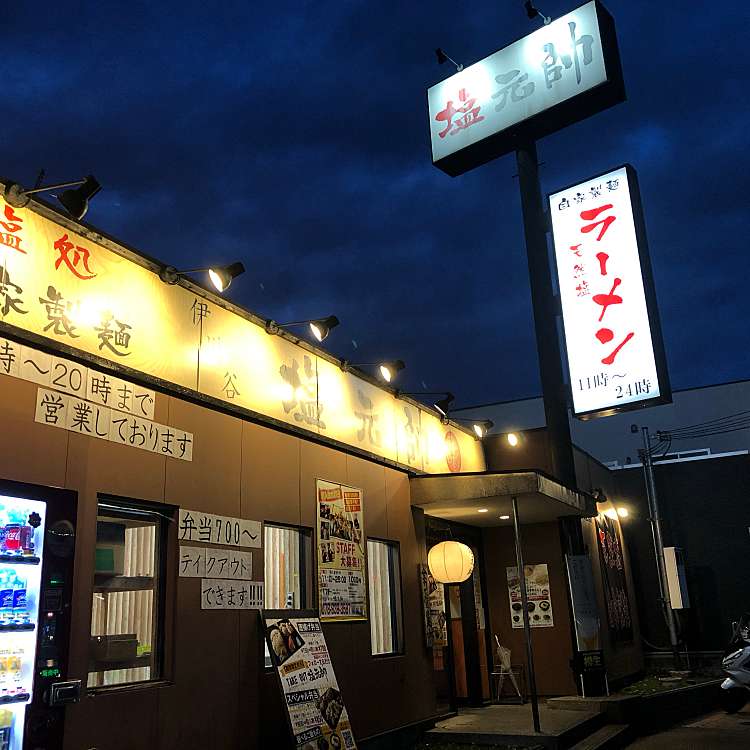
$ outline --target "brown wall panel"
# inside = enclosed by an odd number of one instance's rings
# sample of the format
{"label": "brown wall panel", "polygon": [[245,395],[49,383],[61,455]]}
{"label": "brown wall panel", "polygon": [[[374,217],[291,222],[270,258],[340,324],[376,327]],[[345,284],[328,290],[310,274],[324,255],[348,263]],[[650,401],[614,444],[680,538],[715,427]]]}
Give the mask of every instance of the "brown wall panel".
{"label": "brown wall panel", "polygon": [[[564,565],[557,523],[525,525],[521,530],[525,564],[547,563],[548,567],[554,624],[553,628],[531,628],[538,691],[542,695],[555,695],[576,694],[576,688],[569,662],[572,655],[571,636]],[[496,527],[483,530],[483,539],[490,615],[491,635],[497,634],[501,643],[511,649],[512,664],[526,664],[524,629],[512,629],[506,572],[506,567],[516,565],[514,538],[511,527]]]}
{"label": "brown wall panel", "polygon": [[251,423],[244,423],[242,431],[242,467],[241,508],[243,518],[295,525],[300,525],[300,439]]}
{"label": "brown wall panel", "polygon": [[[314,527],[316,518],[315,478],[319,478],[363,488],[366,535],[400,542],[404,619],[405,653],[384,658],[371,656],[370,622],[328,623],[323,627],[358,739],[433,715],[435,702],[431,665],[424,642],[417,564],[425,559],[422,511],[412,514],[407,474],[171,397],[157,395],[155,420],[187,430],[194,434],[194,460],[187,463],[34,423],[35,384],[0,376],[0,410],[5,428],[0,434],[0,478],[70,487],[79,492],[79,499],[70,676],[86,680],[88,657],[98,494],[108,494],[175,505],[230,516]],[[199,579],[177,578],[176,555],[171,562],[175,620],[171,641],[173,661],[166,675],[172,683],[93,694],[67,709],[66,750],[94,747],[104,750],[152,748],[203,750],[207,747],[246,748],[288,744],[288,732],[276,676],[263,668],[260,630],[257,612],[201,611]],[[253,550],[254,578],[263,577],[263,551]]]}
{"label": "brown wall panel", "polygon": [[0,396],[2,407],[0,422],[2,426],[0,433],[0,476],[21,481],[59,487],[64,486],[69,432],[52,426],[38,424],[34,421],[37,385],[27,381],[0,375]]}

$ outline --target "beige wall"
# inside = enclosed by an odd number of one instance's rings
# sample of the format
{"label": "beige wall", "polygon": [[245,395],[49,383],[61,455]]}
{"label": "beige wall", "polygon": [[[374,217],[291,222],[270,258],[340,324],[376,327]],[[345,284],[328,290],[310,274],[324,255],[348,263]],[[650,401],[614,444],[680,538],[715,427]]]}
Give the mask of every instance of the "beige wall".
{"label": "beige wall", "polygon": [[[364,489],[365,533],[400,543],[404,613],[405,655],[383,658],[370,656],[369,623],[334,623],[323,626],[335,668],[358,739],[431,716],[434,711],[431,664],[424,646],[417,565],[424,558],[424,531],[421,514],[411,512],[408,477],[405,473],[165,395],[157,395],[155,420],[193,432],[195,445],[192,463],[172,459],[34,423],[36,385],[0,375],[0,478],[64,487],[78,491],[79,499],[71,652],[69,676],[86,681],[98,492],[182,506],[224,515],[313,527],[315,522],[315,479],[319,477]],[[66,710],[66,749],[130,750],[157,746],[168,750],[255,748],[288,736],[275,676],[262,668],[262,649],[257,612],[200,611],[200,580],[176,577],[176,554],[170,562],[170,577],[177,579],[172,684],[90,696]],[[252,569],[262,576],[263,554],[255,550]]]}

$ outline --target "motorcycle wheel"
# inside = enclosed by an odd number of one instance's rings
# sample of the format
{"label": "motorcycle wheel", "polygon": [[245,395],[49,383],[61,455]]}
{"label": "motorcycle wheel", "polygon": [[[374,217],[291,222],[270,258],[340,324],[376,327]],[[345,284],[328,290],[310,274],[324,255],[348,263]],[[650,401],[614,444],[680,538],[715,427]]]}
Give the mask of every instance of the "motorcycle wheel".
{"label": "motorcycle wheel", "polygon": [[728,689],[722,689],[720,703],[722,708],[726,713],[731,714],[736,713],[744,707],[750,697],[750,691],[744,688],[730,688]]}

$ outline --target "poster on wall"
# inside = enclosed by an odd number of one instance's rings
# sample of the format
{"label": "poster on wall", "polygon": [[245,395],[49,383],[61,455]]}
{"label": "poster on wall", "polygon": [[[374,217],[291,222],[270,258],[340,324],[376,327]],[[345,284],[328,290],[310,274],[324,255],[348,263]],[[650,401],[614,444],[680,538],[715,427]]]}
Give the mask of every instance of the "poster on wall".
{"label": "poster on wall", "polygon": [[597,543],[600,557],[608,626],[611,638],[614,643],[625,643],[633,640],[633,630],[624,563],[623,552],[618,531],[618,522],[603,515],[596,518]]}
{"label": "poster on wall", "polygon": [[447,633],[447,621],[445,609],[445,598],[443,584],[436,581],[425,564],[420,564],[420,574],[422,589],[425,632],[426,644],[428,648],[433,647],[439,648],[448,646]]}
{"label": "poster on wall", "polygon": [[[524,565],[528,605],[530,627],[554,627],[548,568],[547,564]],[[520,584],[517,566],[506,568],[511,615],[512,628],[523,628],[522,604]]]}
{"label": "poster on wall", "polygon": [[297,750],[320,750],[324,749],[357,750],[348,715],[336,678],[319,618],[313,610],[264,610],[262,614],[267,648],[280,683],[289,722]]}
{"label": "poster on wall", "polygon": [[367,618],[366,603],[365,541],[363,518],[363,490],[322,480],[316,480],[318,573],[319,609],[321,620],[363,620]]}

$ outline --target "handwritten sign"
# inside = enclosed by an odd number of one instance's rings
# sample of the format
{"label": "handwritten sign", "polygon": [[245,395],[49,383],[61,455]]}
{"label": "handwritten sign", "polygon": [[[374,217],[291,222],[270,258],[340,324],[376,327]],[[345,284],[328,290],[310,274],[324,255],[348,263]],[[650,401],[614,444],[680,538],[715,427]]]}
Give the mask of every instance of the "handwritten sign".
{"label": "handwritten sign", "polygon": [[178,541],[188,543],[193,542],[257,548],[261,548],[261,531],[262,527],[261,522],[216,515],[199,511],[181,509],[179,513]]}
{"label": "handwritten sign", "polygon": [[211,549],[204,547],[193,547],[182,545],[180,550],[179,576],[184,577],[193,577],[202,578],[207,577],[234,580],[252,580],[252,553],[233,549]]}
{"label": "handwritten sign", "polygon": [[318,750],[322,748],[339,748],[343,750],[357,750],[346,707],[338,685],[319,618],[312,611],[266,610],[262,614],[268,651],[280,682],[291,730],[298,750]]}
{"label": "handwritten sign", "polygon": [[241,610],[262,609],[264,600],[264,583],[260,581],[237,581],[203,578],[201,582],[201,610]]}
{"label": "handwritten sign", "polygon": [[61,357],[48,354],[28,346],[0,337],[0,373],[25,380],[129,414],[150,420],[154,418],[156,395],[154,391]]}
{"label": "handwritten sign", "polygon": [[102,439],[181,460],[192,461],[193,447],[193,433],[153,422],[72,396],[43,388],[38,388],[36,398],[35,419],[37,423],[60,428],[96,439]]}

